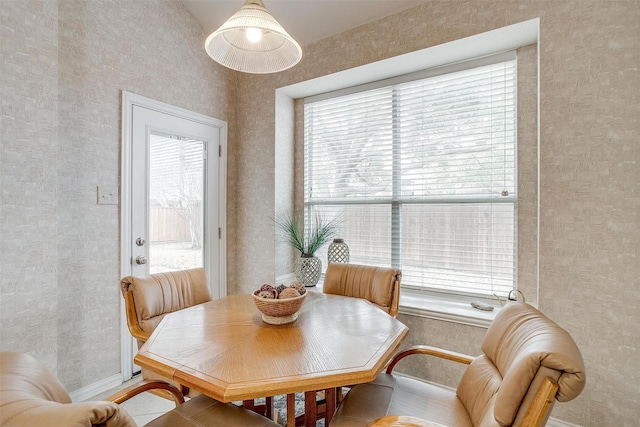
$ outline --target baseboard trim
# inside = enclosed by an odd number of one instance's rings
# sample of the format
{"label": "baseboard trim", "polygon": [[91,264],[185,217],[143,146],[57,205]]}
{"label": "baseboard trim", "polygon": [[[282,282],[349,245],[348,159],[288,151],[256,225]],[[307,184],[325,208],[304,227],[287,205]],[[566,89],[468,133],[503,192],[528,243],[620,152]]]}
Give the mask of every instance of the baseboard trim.
{"label": "baseboard trim", "polygon": [[569,422],[558,419],[551,417],[550,417],[547,423],[547,427],[581,427],[580,425],[571,423]]}
{"label": "baseboard trim", "polygon": [[119,386],[123,383],[121,374],[116,374],[79,389],[70,393],[71,401],[76,402],[85,401],[93,397]]}

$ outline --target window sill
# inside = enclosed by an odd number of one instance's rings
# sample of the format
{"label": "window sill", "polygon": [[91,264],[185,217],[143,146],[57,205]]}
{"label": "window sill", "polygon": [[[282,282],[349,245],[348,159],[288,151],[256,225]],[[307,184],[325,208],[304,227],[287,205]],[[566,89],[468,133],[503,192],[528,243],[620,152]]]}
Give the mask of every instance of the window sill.
{"label": "window sill", "polygon": [[488,301],[482,301],[489,303],[494,306],[494,311],[484,311],[473,308],[469,303],[479,299],[469,297],[440,295],[420,293],[413,293],[405,291],[401,293],[399,313],[401,314],[422,317],[437,320],[462,324],[476,327],[487,328],[490,324],[501,307]]}
{"label": "window sill", "polygon": [[[403,289],[401,292],[399,312],[401,314],[414,316],[484,328],[488,328],[493,319],[501,307],[499,304],[493,304],[496,301],[482,300],[494,306],[494,310],[489,312],[476,309],[469,304],[480,299],[476,298],[459,296],[450,296],[438,294],[418,292],[413,292]],[[322,292],[324,276],[320,280],[316,286],[307,288],[308,291]],[[292,274],[278,278],[277,283],[286,283],[295,280],[295,276]]]}

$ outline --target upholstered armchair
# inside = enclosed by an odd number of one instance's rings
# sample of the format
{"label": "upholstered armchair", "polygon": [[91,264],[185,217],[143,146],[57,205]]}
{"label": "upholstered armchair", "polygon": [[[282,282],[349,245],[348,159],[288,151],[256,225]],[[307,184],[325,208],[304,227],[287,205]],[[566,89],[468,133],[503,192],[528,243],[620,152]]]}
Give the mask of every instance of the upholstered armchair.
{"label": "upholstered armchair", "polygon": [[352,264],[330,263],[327,268],[323,286],[323,293],[341,295],[366,299],[384,311],[395,317],[398,311],[400,291],[401,272],[393,268]]}
{"label": "upholstered armchair", "polygon": [[183,396],[177,388],[165,382],[159,381],[142,381],[107,398],[103,401],[71,402],[69,395],[58,379],[42,364],[30,355],[13,352],[0,352],[0,427],[136,427],[134,420],[119,404],[143,392],[156,389],[161,389],[170,393],[176,403],[176,408],[164,414],[147,424],[146,427],[209,427],[217,426],[232,427],[279,427],[275,423],[255,413],[231,404],[224,404],[202,395],[185,402]]}
{"label": "upholstered armchair", "polygon": [[[416,346],[400,352],[392,360],[385,371],[371,383],[354,386],[340,404],[331,422],[330,427],[383,426],[395,414],[424,420],[424,425],[436,425],[462,427],[492,427],[507,426],[536,427],[545,425],[555,401],[566,402],[578,397],[585,385],[585,370],[582,356],[575,342],[567,332],[531,305],[512,301],[498,312],[483,340],[481,356],[475,357],[426,346]],[[396,364],[407,356],[430,355],[468,365],[456,390],[392,373]],[[396,426],[404,425],[394,420]]]}

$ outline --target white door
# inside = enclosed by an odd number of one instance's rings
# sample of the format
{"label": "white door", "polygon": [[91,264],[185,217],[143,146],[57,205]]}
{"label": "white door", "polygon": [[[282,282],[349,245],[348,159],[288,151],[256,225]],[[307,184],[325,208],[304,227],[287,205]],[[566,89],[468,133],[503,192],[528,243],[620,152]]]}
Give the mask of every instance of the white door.
{"label": "white door", "polygon": [[[137,275],[200,267],[205,267],[213,299],[226,295],[224,263],[224,168],[222,163],[227,128],[224,122],[124,92],[123,97],[122,248],[122,276]],[[123,328],[123,360],[123,376],[126,381],[136,369],[130,360],[137,351],[128,330]],[[130,342],[128,351],[126,342]]]}

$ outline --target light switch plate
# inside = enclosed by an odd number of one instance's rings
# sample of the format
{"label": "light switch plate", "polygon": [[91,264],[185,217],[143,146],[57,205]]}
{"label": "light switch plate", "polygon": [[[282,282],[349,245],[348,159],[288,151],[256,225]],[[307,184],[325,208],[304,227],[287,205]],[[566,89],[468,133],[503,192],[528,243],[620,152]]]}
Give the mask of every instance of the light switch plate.
{"label": "light switch plate", "polygon": [[97,205],[118,205],[118,192],[117,188],[113,188],[103,187],[97,186]]}

